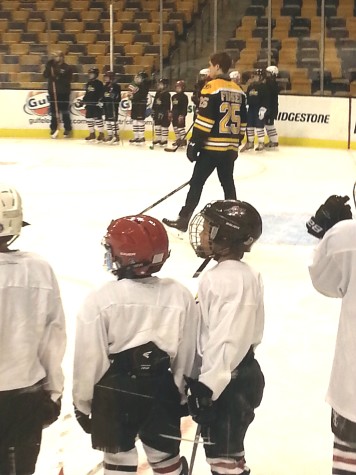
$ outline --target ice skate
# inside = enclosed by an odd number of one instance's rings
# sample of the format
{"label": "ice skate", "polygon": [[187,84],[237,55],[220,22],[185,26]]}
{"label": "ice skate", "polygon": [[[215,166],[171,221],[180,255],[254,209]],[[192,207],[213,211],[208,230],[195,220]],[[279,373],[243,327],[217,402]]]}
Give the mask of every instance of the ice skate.
{"label": "ice skate", "polygon": [[259,142],[256,148],[255,147],[255,151],[263,151],[265,148],[265,146],[263,142]]}
{"label": "ice skate", "polygon": [[189,221],[190,217],[178,217],[178,219],[176,220],[170,220],[166,218],[163,218],[162,222],[166,225],[175,229],[182,232],[186,232],[188,228]]}
{"label": "ice skate", "polygon": [[132,138],[134,139],[130,139],[129,142],[131,144],[136,144],[138,142],[138,138]]}
{"label": "ice skate", "polygon": [[160,145],[161,144],[161,140],[160,139],[156,139],[152,141],[152,144],[155,145]]}
{"label": "ice skate", "polygon": [[141,145],[145,144],[145,139],[143,136],[142,138],[138,138],[136,142],[136,144]]}
{"label": "ice skate", "polygon": [[254,148],[254,146],[253,142],[247,141],[243,147],[241,148],[240,152],[244,152],[250,150]]}
{"label": "ice skate", "polygon": [[63,136],[65,138],[71,138],[72,136],[72,131],[70,130],[65,130]]}
{"label": "ice skate", "polygon": [[168,141],[166,140],[162,141],[160,141],[159,145],[163,147],[166,147],[168,145]]}
{"label": "ice skate", "polygon": [[184,139],[178,139],[177,143],[178,147],[185,147],[187,145],[187,141]]}
{"label": "ice skate", "polygon": [[103,132],[100,132],[96,140],[96,143],[104,143],[105,139],[104,134]]}
{"label": "ice skate", "polygon": [[86,141],[94,141],[96,139],[95,134],[93,131],[92,133],[88,134],[90,135],[86,137],[85,140]]}
{"label": "ice skate", "polygon": [[270,142],[272,141],[268,142],[265,146],[267,149],[272,150],[278,148],[279,144],[278,142]]}
{"label": "ice skate", "polygon": [[59,130],[57,129],[53,131],[51,130],[50,134],[52,139],[56,139],[57,138],[59,134]]}
{"label": "ice skate", "polygon": [[119,143],[119,137],[118,135],[114,135],[113,138],[112,136],[109,142],[112,145],[114,145]]}

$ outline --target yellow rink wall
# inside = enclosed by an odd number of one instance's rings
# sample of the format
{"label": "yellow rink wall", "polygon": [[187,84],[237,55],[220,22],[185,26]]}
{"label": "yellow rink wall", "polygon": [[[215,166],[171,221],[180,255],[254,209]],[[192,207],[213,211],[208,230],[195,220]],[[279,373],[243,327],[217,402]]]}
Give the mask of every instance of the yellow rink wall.
{"label": "yellow rink wall", "polygon": [[[275,122],[279,138],[279,143],[283,145],[308,146],[348,149],[356,149],[356,99],[337,97],[330,97],[279,95],[279,111],[278,118]],[[0,90],[0,101],[3,113],[0,117],[0,137],[23,137],[44,138],[49,137],[49,104],[47,91],[31,90]],[[74,138],[83,138],[88,134],[85,118],[85,111],[78,100],[84,95],[83,91],[73,91],[71,95],[70,108]],[[121,139],[127,140],[132,137],[132,122],[130,116],[131,104],[124,91],[120,106],[119,115],[119,126]],[[191,101],[191,93],[187,93],[189,100],[189,105],[186,123],[186,130],[191,125],[193,118],[193,105]],[[152,120],[150,114],[146,120],[146,140],[152,140]],[[155,92],[151,92],[148,97],[148,113],[150,113]],[[170,140],[175,138],[172,125],[170,131]]]}

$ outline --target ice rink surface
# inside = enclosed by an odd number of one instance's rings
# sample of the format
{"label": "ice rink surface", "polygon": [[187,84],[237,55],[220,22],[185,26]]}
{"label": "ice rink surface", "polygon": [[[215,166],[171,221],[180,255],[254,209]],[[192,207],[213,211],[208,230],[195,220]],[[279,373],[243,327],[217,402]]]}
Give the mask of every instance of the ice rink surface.
{"label": "ice rink surface", "polygon": [[[265,286],[265,336],[256,353],[265,375],[266,383],[264,397],[246,437],[246,459],[253,475],[322,475],[331,473],[332,439],[330,428],[330,409],[324,401],[330,373],[341,302],[321,296],[312,287],[308,273],[308,266],[316,240],[306,233],[305,222],[330,194],[352,195],[353,184],[356,179],[356,152],[337,150],[281,146],[279,151],[245,152],[236,160],[235,175],[238,198],[249,202],[259,210],[264,223],[263,235],[244,259],[261,272]],[[73,418],[71,400],[71,377],[76,313],[88,292],[104,281],[113,277],[102,269],[103,255],[101,240],[111,219],[138,213],[189,179],[193,167],[182,151],[167,153],[157,148],[150,150],[147,146],[88,144],[79,140],[0,139],[0,180],[16,187],[23,197],[24,219],[32,224],[23,231],[16,245],[23,250],[37,252],[50,262],[58,276],[67,320],[68,344],[64,365],[66,378],[62,418],[43,432],[43,443],[35,475],[58,475],[60,463],[64,464],[64,475],[103,474],[101,469],[92,470],[102,460],[101,453],[91,449],[89,436],[84,434]],[[186,236],[180,239],[170,232],[171,256],[160,273],[181,281],[195,293],[199,282],[191,277],[202,261],[196,257]],[[187,187],[146,213],[159,218],[175,218],[185,199]],[[209,201],[223,198],[222,190],[215,173],[205,185],[198,211]],[[193,474],[201,475],[210,473],[200,444]],[[188,417],[182,421],[185,439],[194,439],[195,426]],[[181,447],[189,462],[192,442],[183,441]],[[150,473],[140,447],[140,473]]]}

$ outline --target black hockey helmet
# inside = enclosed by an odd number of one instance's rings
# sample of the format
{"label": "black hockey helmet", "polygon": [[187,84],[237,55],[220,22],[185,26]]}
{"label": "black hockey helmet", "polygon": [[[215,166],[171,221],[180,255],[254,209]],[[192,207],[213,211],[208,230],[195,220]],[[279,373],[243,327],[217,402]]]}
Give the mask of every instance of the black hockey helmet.
{"label": "black hockey helmet", "polygon": [[[260,215],[256,209],[250,204],[246,202],[237,200],[218,200],[210,203],[205,206],[202,211],[195,216],[191,222],[189,232],[190,242],[195,252],[198,257],[212,257],[217,258],[224,254],[235,251],[240,252],[249,251],[253,243],[258,240],[262,233],[262,220]],[[206,237],[204,242],[204,233]]]}
{"label": "black hockey helmet", "polygon": [[264,79],[266,76],[266,71],[264,69],[258,68],[254,70],[252,74],[253,77],[257,77],[260,80]]}
{"label": "black hockey helmet", "polygon": [[[103,76],[105,80],[105,82],[110,82],[114,80],[115,76],[115,73],[114,72],[110,70],[106,70],[106,72],[105,70]],[[107,77],[110,80],[108,81],[106,80]]]}
{"label": "black hockey helmet", "polygon": [[134,82],[137,84],[139,84],[143,83],[143,82],[148,80],[148,75],[145,71],[141,71],[137,73],[134,78]]}
{"label": "black hockey helmet", "polygon": [[89,76],[93,75],[95,79],[96,78],[99,76],[99,69],[94,67],[93,67],[91,68],[90,68],[88,72]]}
{"label": "black hockey helmet", "polygon": [[166,78],[160,78],[158,82],[158,89],[167,89],[169,86],[169,80]]}

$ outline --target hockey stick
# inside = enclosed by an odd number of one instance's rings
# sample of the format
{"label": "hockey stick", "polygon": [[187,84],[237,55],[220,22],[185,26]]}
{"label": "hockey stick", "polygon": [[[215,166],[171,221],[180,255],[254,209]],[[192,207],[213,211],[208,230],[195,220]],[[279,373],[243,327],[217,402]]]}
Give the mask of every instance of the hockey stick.
{"label": "hockey stick", "polygon": [[53,84],[52,82],[53,87],[54,103],[55,107],[55,111],[57,123],[57,127],[56,131],[50,136],[54,139],[58,137],[59,131],[59,125],[60,119],[59,114],[58,103],[56,87],[54,77],[54,72],[52,66],[51,68],[51,73],[53,80]]}
{"label": "hockey stick", "polygon": [[155,207],[157,205],[164,201],[171,196],[182,189],[190,183],[190,181],[187,181],[166,195],[149,206],[139,213],[139,214],[143,214]]}
{"label": "hockey stick", "polygon": [[209,257],[207,257],[195,272],[193,275],[193,278],[197,278],[205,268],[211,260],[213,258]]}
{"label": "hockey stick", "polygon": [[149,148],[150,150],[154,150],[154,146],[155,132],[155,123],[152,117],[152,143]]}
{"label": "hockey stick", "polygon": [[355,208],[356,206],[356,183],[355,181],[353,188],[353,197]]}
{"label": "hockey stick", "polygon": [[190,462],[189,467],[188,475],[192,475],[194,465],[196,456],[197,450],[199,443],[200,436],[201,432],[201,426],[199,423],[197,426],[196,433],[193,446]]}
{"label": "hockey stick", "polygon": [[[179,145],[177,145],[177,146],[173,148],[168,148],[170,147],[165,148],[164,151],[169,152],[173,152],[173,153],[177,151],[179,147]],[[185,134],[182,140],[185,140],[187,136],[193,127],[194,126],[194,122],[193,122]]]}

